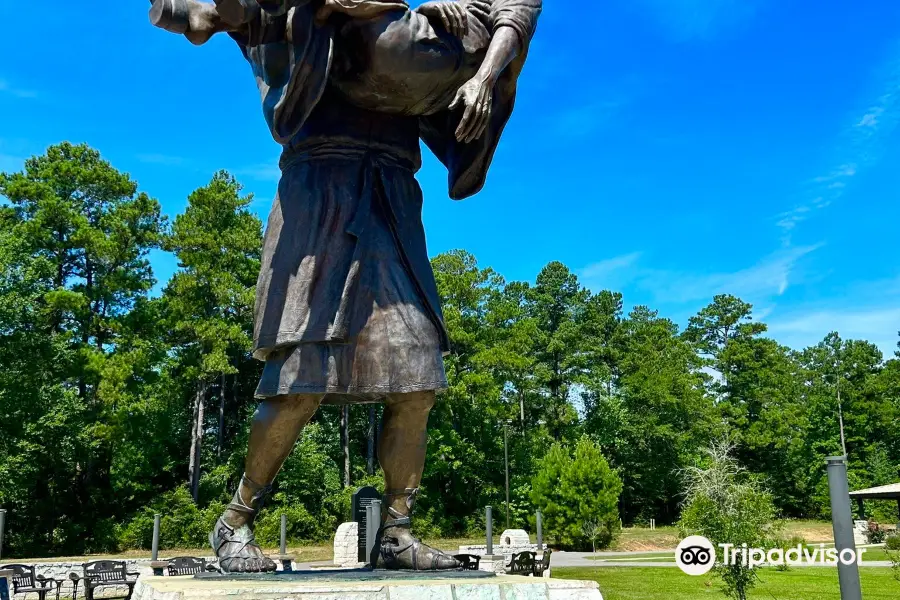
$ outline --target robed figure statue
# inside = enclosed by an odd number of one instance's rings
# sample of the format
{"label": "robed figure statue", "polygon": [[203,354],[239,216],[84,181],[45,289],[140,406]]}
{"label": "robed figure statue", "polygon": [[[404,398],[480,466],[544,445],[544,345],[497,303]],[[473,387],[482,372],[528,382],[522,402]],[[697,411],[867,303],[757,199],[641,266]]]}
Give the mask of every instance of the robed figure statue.
{"label": "robed figure statue", "polygon": [[377,563],[385,568],[422,570],[458,568],[457,560],[422,543],[410,533],[410,517],[424,468],[427,417],[438,393],[447,387],[442,357],[450,350],[421,220],[422,194],[414,175],[421,165],[420,138],[449,171],[449,196],[458,200],[480,191],[501,134],[513,110],[517,84],[542,6],[542,0],[467,0],[428,2],[412,10],[404,0],[217,0],[215,4],[189,0],[152,0],[151,22],[201,45],[218,32],[230,34],[250,64],[260,90],[263,113],[273,137],[282,147],[280,184],[267,223],[254,314],[254,356],[266,364],[255,395],[261,400],[253,419],[244,474],[231,502],[209,537],[222,569],[231,572],[271,571],[276,567],[253,540],[253,520],[306,422],[321,403],[385,403],[377,454],[386,479]]}

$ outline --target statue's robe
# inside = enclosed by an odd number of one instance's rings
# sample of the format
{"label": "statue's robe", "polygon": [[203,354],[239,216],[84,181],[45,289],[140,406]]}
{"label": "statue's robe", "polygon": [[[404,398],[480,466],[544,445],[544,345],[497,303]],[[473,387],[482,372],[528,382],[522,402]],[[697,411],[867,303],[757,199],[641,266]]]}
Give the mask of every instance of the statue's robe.
{"label": "statue's robe", "polygon": [[[388,393],[443,389],[446,385],[441,356],[450,350],[436,285],[427,253],[421,216],[422,194],[414,176],[421,165],[420,137],[448,169],[450,197],[461,200],[482,189],[497,144],[514,106],[517,83],[541,6],[541,0],[494,0],[490,24],[470,19],[470,34],[460,41],[415,12],[396,12],[362,23],[339,17],[317,25],[314,5],[308,2],[277,18],[264,13],[241,34],[232,34],[252,67],[260,89],[265,119],[275,140],[283,146],[282,177],[266,230],[254,321],[254,356],[267,362],[257,395],[264,396],[300,393],[328,393],[326,401],[351,402],[378,400]],[[504,71],[496,86],[491,117],[485,135],[470,144],[458,142],[454,134],[463,111],[446,109],[458,87],[474,75],[490,41],[491,27],[512,26],[521,39],[523,51]],[[289,18],[293,43],[284,40]]]}

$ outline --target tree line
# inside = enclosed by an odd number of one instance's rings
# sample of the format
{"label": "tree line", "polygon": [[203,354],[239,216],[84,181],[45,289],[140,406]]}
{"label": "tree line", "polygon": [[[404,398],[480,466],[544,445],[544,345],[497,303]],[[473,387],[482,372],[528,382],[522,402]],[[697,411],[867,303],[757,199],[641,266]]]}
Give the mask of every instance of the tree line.
{"label": "tree line", "polygon": [[[25,557],[149,547],[153,513],[163,514],[163,546],[201,546],[240,476],[261,364],[250,356],[254,287],[259,267],[262,227],[238,181],[223,170],[189,196],[185,211],[169,220],[155,200],[88,146],[63,143],[27,160],[22,171],[0,174],[0,318],[0,507],[8,509],[6,552]],[[509,281],[462,249],[435,256],[433,264],[453,350],[445,362],[450,386],[432,411],[427,463],[416,518],[417,533],[430,536],[483,532],[483,506],[493,504],[498,523],[506,524],[504,439],[509,456],[509,525],[528,528],[548,486],[546,470],[563,460],[559,447],[604,464],[602,478],[615,482],[623,523],[675,522],[680,515],[684,473],[714,440],[728,439],[740,463],[770,488],[777,510],[785,517],[824,517],[829,513],[824,457],[842,453],[841,420],[853,488],[896,482],[900,460],[900,358],[884,356],[873,343],[830,335],[809,349],[793,350],[766,336],[766,325],[753,317],[751,305],[731,295],[718,295],[683,328],[646,305],[625,310],[620,292],[588,290],[564,263],[550,262],[529,282]],[[350,492],[360,484],[381,485],[375,451],[381,407],[353,406],[346,409],[323,407],[307,428],[280,475],[272,499],[260,517],[257,535],[266,544],[277,540],[279,513],[287,513],[292,540],[326,540],[349,514]],[[150,258],[151,251],[174,253],[179,268],[157,295]],[[872,505],[877,517],[897,522],[896,505]],[[566,534],[573,543],[591,536],[580,523]],[[598,476],[572,467],[572,482]]]}

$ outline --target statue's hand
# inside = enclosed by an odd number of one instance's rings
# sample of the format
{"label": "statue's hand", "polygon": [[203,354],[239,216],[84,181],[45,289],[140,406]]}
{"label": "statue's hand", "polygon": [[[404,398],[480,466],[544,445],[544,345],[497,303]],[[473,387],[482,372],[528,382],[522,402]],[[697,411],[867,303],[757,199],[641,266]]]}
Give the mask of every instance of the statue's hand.
{"label": "statue's hand", "polygon": [[420,5],[415,11],[431,19],[440,19],[448,32],[461,39],[468,33],[468,17],[465,6],[462,2],[458,2],[445,0],[433,0]]}
{"label": "statue's hand", "polygon": [[397,10],[407,11],[410,6],[403,0],[324,0],[322,7],[317,12],[317,20],[323,23],[333,12],[341,13],[354,18],[367,19],[375,17],[385,12]]}
{"label": "statue's hand", "polygon": [[455,132],[457,140],[465,143],[469,143],[481,137],[486,129],[491,114],[492,106],[494,82],[493,78],[479,74],[475,76],[460,87],[449,107],[451,110],[465,107],[463,114],[458,127]]}

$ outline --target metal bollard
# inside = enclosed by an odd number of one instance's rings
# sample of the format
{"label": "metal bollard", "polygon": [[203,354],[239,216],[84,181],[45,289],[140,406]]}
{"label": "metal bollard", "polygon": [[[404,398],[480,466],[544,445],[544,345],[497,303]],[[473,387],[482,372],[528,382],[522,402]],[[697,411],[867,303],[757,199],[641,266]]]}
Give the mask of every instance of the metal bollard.
{"label": "metal bollard", "polygon": [[493,555],[493,542],[492,519],[492,507],[487,505],[486,510],[486,555]]}
{"label": "metal bollard", "polygon": [[[852,514],[847,473],[846,456],[826,458],[832,514],[832,520],[835,545],[839,558],[844,550],[856,551],[853,532]],[[848,564],[838,561],[838,571],[840,590],[842,600],[861,600],[861,587],[857,561]]]}
{"label": "metal bollard", "polygon": [[160,532],[161,514],[155,514],[154,519],[152,539],[152,550],[151,559],[154,561],[158,560],[159,546]]}
{"label": "metal bollard", "polygon": [[536,513],[536,521],[537,543],[537,551],[541,552],[543,548],[542,531],[542,515],[539,509]]}
{"label": "metal bollard", "polygon": [[152,538],[151,561],[150,565],[154,576],[163,576],[164,570],[167,565],[167,561],[159,561],[158,556],[159,552],[160,528],[161,514],[154,514],[154,520]]}
{"label": "metal bollard", "polygon": [[287,516],[285,513],[281,513],[280,518],[280,535],[279,554],[272,558],[282,563],[282,572],[291,572],[293,568],[292,564],[295,559],[295,556],[286,554],[287,528]]}

